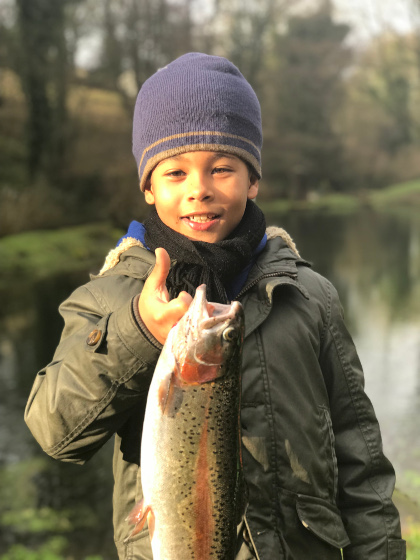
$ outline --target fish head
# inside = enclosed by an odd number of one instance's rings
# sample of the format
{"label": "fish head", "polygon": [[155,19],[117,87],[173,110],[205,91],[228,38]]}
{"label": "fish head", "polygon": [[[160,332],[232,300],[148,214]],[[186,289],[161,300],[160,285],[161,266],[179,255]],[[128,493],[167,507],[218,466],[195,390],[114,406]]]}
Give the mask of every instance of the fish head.
{"label": "fish head", "polygon": [[238,301],[227,305],[207,302],[205,285],[201,285],[196,290],[195,296],[187,312],[175,328],[177,329],[172,339],[172,348],[177,366],[175,374],[180,383],[196,384],[208,382],[223,376],[231,369],[227,366],[234,360],[240,361],[244,332],[244,315],[242,306]]}

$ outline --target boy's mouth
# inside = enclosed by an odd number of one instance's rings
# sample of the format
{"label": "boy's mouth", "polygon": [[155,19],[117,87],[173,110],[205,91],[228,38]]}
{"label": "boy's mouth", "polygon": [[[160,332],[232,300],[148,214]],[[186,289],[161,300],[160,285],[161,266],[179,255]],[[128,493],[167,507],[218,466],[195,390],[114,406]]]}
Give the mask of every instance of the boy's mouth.
{"label": "boy's mouth", "polygon": [[211,213],[204,213],[200,214],[192,214],[182,217],[181,220],[192,229],[196,231],[205,231],[209,229],[217,222],[220,217],[220,214]]}
{"label": "boy's mouth", "polygon": [[219,215],[211,213],[207,213],[209,214],[198,214],[186,216],[184,218],[191,222],[202,223],[210,222],[218,218],[220,216]]}

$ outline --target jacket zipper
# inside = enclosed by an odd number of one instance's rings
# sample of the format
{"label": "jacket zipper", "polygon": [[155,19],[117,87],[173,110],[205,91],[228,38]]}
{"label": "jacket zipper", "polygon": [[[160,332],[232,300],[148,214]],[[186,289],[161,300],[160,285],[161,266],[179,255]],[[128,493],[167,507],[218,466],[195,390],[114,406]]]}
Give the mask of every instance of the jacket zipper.
{"label": "jacket zipper", "polygon": [[235,299],[237,300],[241,297],[248,291],[262,280],[266,278],[275,277],[282,277],[286,276],[294,280],[297,280],[297,273],[281,272],[277,272],[273,273],[267,273],[262,275],[253,281],[240,291],[238,295],[237,295]]}
{"label": "jacket zipper", "polygon": [[[239,293],[236,297],[237,301],[241,297],[248,291],[262,280],[266,278],[277,277],[284,277],[286,276],[294,280],[297,280],[297,273],[293,273],[283,272],[279,272],[271,273],[267,273],[262,275],[253,281],[244,288]],[[257,560],[261,560],[259,555],[246,516],[244,517],[245,524],[247,528],[249,537]]]}

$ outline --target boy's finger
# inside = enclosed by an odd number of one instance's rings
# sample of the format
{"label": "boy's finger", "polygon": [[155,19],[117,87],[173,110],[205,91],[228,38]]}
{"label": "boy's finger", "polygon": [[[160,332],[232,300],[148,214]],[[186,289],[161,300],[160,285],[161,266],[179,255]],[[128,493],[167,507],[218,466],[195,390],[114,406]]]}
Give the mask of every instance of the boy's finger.
{"label": "boy's finger", "polygon": [[166,308],[166,315],[168,331],[169,331],[171,327],[181,320],[184,315],[187,311],[193,299],[187,292],[183,291],[176,298],[169,302]]}
{"label": "boy's finger", "polygon": [[188,309],[193,299],[187,292],[183,291],[174,299],[169,302],[165,309],[165,314],[169,322],[173,324],[177,322],[181,319]]}
{"label": "boy's finger", "polygon": [[175,299],[171,301],[174,311],[176,314],[176,322],[178,322],[187,311],[193,299],[191,295],[184,291],[182,291]]}
{"label": "boy's finger", "polygon": [[189,307],[190,305],[193,300],[193,297],[185,291],[181,291],[183,292],[180,292],[176,299],[177,299],[180,305],[185,308],[185,312]]}

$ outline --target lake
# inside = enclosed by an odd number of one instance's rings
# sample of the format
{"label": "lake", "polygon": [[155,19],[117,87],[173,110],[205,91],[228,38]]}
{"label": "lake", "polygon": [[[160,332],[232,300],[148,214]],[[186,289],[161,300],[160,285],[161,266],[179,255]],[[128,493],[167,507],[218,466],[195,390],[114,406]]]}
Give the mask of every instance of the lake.
{"label": "lake", "polygon": [[[420,211],[397,214],[379,213],[366,209],[352,215],[331,215],[320,212],[293,212],[286,215],[267,215],[267,223],[280,225],[291,234],[302,256],[311,262],[316,270],[331,280],[339,292],[348,326],[357,346],[366,376],[366,389],[375,407],[381,426],[385,451],[397,470],[397,488],[415,501],[420,501],[420,434],[418,419],[420,407]],[[71,557],[78,560],[90,555],[110,560],[115,558],[111,525],[112,505],[111,447],[107,446],[83,467],[55,462],[40,451],[23,422],[23,409],[36,372],[50,360],[63,325],[57,310],[58,305],[74,288],[87,280],[87,271],[53,278],[37,283],[19,281],[13,288],[14,297],[2,299],[0,313],[0,555],[14,545],[44,547],[39,555],[55,552],[58,558],[69,545]]]}

